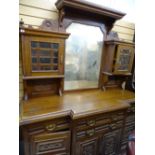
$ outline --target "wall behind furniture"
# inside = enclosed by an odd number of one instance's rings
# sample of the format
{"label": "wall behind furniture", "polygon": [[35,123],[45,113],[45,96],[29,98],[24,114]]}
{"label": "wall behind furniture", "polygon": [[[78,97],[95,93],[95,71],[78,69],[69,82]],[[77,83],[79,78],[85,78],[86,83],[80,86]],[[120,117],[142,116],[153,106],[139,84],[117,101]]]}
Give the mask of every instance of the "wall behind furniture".
{"label": "wall behind furniture", "polygon": [[[57,19],[58,17],[58,11],[55,6],[55,2],[58,0],[20,0],[19,3],[19,19],[23,19],[25,26],[31,25],[37,28],[41,24],[44,19]],[[125,41],[132,42],[133,40],[135,26],[134,23],[128,22],[121,20],[120,20],[116,22],[113,29],[112,30],[118,33],[119,38],[124,40]],[[20,72],[19,79],[20,82],[19,87],[19,99],[21,100],[23,96],[23,90],[22,71],[21,54],[21,50],[20,52],[19,57],[19,74]]]}

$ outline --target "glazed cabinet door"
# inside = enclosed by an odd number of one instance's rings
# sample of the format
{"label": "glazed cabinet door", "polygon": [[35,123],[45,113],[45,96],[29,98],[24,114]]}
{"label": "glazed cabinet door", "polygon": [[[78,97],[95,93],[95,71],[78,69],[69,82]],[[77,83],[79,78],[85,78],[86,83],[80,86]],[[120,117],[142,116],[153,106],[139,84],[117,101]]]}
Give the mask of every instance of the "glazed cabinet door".
{"label": "glazed cabinet door", "polygon": [[76,147],[76,151],[75,155],[98,155],[98,138],[96,137],[95,137],[82,141],[80,141],[76,144],[78,145],[74,147]]}
{"label": "glazed cabinet door", "polygon": [[42,76],[48,75],[52,75],[63,74],[63,68],[64,46],[64,40],[61,39],[47,38],[35,36],[31,37],[26,36],[24,39],[25,39],[25,43],[23,49],[23,53],[24,71],[24,75],[27,76],[37,76],[44,75]]}
{"label": "glazed cabinet door", "polygon": [[121,130],[122,131],[120,128],[119,130],[117,130],[110,132],[107,133],[101,137],[99,147],[100,145],[100,151],[99,155],[117,155],[119,151],[120,145]]}
{"label": "glazed cabinet door", "polygon": [[69,131],[64,131],[66,132],[50,133],[46,133],[37,135],[33,135],[30,139],[29,147],[30,149],[30,153],[29,155],[61,155],[70,155],[70,135]]}

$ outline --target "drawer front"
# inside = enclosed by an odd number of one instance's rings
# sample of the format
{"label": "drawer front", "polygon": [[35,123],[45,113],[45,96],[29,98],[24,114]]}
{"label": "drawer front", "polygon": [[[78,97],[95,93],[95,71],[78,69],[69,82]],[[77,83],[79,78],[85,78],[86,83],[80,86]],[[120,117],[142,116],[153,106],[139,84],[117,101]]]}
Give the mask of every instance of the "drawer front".
{"label": "drawer front", "polygon": [[66,130],[70,128],[70,120],[68,118],[64,118],[62,119],[58,119],[46,121],[40,123],[36,123],[28,126],[27,129],[28,133],[31,135],[40,133],[45,132],[53,132]]}
{"label": "drawer front", "polygon": [[70,132],[68,131],[63,132],[51,133],[35,135],[31,137],[30,148],[31,151],[30,151],[32,155],[46,155],[51,154],[55,155],[59,154],[66,155],[70,153]]}
{"label": "drawer front", "polygon": [[110,124],[119,122],[124,120],[125,113],[124,111],[120,111],[118,112],[110,113],[97,116],[93,117],[85,118],[87,119],[82,119],[76,122],[75,126],[77,131],[81,131],[86,130],[90,128],[98,127],[99,126],[105,126]]}
{"label": "drawer front", "polygon": [[123,126],[123,120],[121,120],[116,122],[115,122],[104,125],[97,126],[89,129],[84,130],[76,131],[76,140],[81,140],[85,138],[88,138],[92,136],[97,135],[101,133],[103,134],[109,132],[113,131],[113,130],[122,128]]}

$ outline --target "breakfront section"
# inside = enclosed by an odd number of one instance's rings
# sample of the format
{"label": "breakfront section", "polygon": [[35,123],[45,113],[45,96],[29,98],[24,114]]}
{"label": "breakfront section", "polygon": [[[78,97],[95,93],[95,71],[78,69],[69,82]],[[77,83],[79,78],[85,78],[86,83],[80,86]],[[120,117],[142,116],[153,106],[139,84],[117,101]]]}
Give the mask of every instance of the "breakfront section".
{"label": "breakfront section", "polygon": [[60,32],[55,32],[42,30],[38,29],[22,28],[20,30],[20,35],[22,51],[23,72],[24,88],[25,94],[25,98],[36,96],[61,92],[63,91],[64,66],[64,53],[65,39],[68,38],[69,34]]}
{"label": "breakfront section", "polygon": [[72,155],[115,155],[119,154],[121,146],[121,138],[123,130],[125,111],[114,111],[116,112],[112,112],[93,116],[94,117],[89,117],[82,119],[77,120],[73,123],[72,142]]}

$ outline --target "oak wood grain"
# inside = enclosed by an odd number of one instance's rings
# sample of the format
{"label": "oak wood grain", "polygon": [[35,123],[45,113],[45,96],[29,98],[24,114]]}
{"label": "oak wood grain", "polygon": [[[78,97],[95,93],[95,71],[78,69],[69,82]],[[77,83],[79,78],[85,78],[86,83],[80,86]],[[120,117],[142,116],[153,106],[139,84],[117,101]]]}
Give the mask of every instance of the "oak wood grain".
{"label": "oak wood grain", "polygon": [[28,124],[41,121],[57,118],[64,116],[69,116],[73,119],[76,119],[88,116],[97,114],[104,113],[121,109],[124,109],[129,107],[128,101],[134,101],[134,93],[126,90],[122,90],[117,88],[111,88],[104,92],[100,90],[88,90],[79,92],[68,92],[63,95],[64,96],[59,96],[55,95],[46,97],[40,97],[27,100],[22,102],[20,117],[20,125]]}

